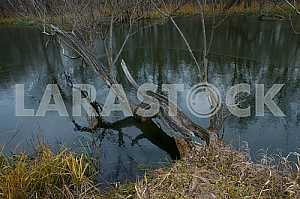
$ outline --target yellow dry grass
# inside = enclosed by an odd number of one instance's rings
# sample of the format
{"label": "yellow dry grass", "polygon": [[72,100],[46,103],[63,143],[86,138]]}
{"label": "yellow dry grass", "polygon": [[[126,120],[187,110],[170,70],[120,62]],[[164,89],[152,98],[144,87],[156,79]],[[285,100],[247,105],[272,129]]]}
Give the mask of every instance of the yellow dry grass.
{"label": "yellow dry grass", "polygon": [[1,155],[0,168],[0,194],[1,198],[13,199],[44,198],[96,198],[99,193],[92,180],[94,172],[93,167],[89,159],[82,155],[78,156],[65,150],[55,155],[47,146],[42,146],[37,154],[32,158],[25,154],[10,156]]}
{"label": "yellow dry grass", "polygon": [[209,147],[201,146],[196,147],[191,151],[190,156],[182,160],[175,162],[172,167],[160,169],[155,171],[149,175],[145,175],[144,179],[140,180],[135,184],[124,186],[114,190],[111,194],[111,198],[123,198],[154,199],[158,198],[162,199],[179,198],[248,198],[300,198],[300,172],[290,169],[290,163],[283,161],[275,166],[250,163],[247,158],[241,153],[233,150],[225,145],[221,142],[218,142]]}

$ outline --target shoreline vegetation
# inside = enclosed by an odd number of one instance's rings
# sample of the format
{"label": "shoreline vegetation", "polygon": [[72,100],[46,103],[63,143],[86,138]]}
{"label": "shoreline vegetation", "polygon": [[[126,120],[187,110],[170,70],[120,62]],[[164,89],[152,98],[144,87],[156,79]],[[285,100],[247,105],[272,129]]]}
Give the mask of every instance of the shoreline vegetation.
{"label": "shoreline vegetation", "polygon": [[78,156],[77,155],[66,150],[62,150],[61,152],[54,154],[48,146],[41,145],[32,156],[22,153],[10,156],[2,154],[0,157],[0,194],[1,198],[17,199],[40,198],[90,198],[98,193],[98,191],[93,182],[95,170],[90,160],[82,154]]}
{"label": "shoreline vegetation", "polygon": [[[224,10],[224,4],[217,4],[213,6],[209,4],[204,6],[204,12],[206,17],[221,16],[231,16],[242,15],[257,16],[261,20],[288,20],[289,17],[295,15],[295,10],[287,5],[283,5],[279,6],[275,4],[268,3],[262,9],[257,1],[255,1],[246,7],[244,3],[239,4],[235,4],[230,7],[230,9]],[[31,15],[27,13],[19,16],[18,11],[11,11],[6,14],[2,15],[0,13],[0,25],[32,26],[42,24],[41,17],[34,16],[35,14]],[[172,16],[176,17],[181,16],[187,16],[200,15],[201,9],[194,3],[187,3],[177,8],[176,5],[169,4],[166,6],[159,8],[162,11],[168,13],[172,13]],[[73,12],[70,15],[66,14],[63,16],[58,16],[51,14],[46,14],[46,21],[61,25],[67,27],[72,23],[72,17]],[[140,15],[142,20],[152,20],[164,18],[158,10],[154,9],[149,10],[140,12],[138,18]],[[110,16],[111,11],[106,11],[107,16]],[[92,11],[97,15],[98,10]],[[298,3],[296,7],[300,7]]]}
{"label": "shoreline vegetation", "polygon": [[32,157],[23,153],[11,156],[1,155],[0,162],[0,192],[1,198],[19,199],[26,198],[102,198],[106,199],[113,198],[135,198],[139,199],[172,198],[300,198],[300,183],[299,156],[296,157],[298,161],[294,168],[287,158],[282,158],[274,165],[270,160],[264,159],[263,164],[257,164],[249,161],[246,154],[232,149],[224,144],[220,141],[215,141],[209,146],[202,146],[198,145],[191,148],[188,154],[180,160],[175,161],[171,166],[150,171],[143,177],[135,182],[124,184],[117,184],[106,192],[97,188],[95,177],[97,173],[92,160],[81,154],[78,155],[67,150],[63,150],[54,154],[48,146],[41,145]]}

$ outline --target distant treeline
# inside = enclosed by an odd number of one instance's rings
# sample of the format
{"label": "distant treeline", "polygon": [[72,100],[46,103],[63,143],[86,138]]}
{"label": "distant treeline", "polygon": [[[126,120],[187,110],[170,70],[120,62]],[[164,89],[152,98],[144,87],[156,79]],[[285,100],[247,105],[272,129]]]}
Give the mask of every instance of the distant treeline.
{"label": "distant treeline", "polygon": [[[80,5],[81,6],[86,5],[86,7],[96,8],[103,8],[103,5],[109,5],[116,6],[114,5],[123,6],[124,11],[125,9],[138,2],[139,4],[139,10],[146,12],[155,8],[151,2],[155,2],[156,5],[164,5],[162,6],[172,5],[196,4],[198,0],[0,0],[0,16],[12,16],[17,14],[20,12],[24,12],[29,13],[42,8],[48,14],[54,13],[58,14],[57,12],[58,8],[66,6],[67,4],[73,6],[74,4],[74,10],[76,5]],[[224,9],[228,9],[236,5],[244,5],[245,8],[250,7],[256,5],[262,6],[266,4],[275,4],[286,3],[286,0],[199,0],[200,2],[212,5],[213,4],[223,4]],[[289,0],[292,5],[296,2],[300,2],[300,0]]]}

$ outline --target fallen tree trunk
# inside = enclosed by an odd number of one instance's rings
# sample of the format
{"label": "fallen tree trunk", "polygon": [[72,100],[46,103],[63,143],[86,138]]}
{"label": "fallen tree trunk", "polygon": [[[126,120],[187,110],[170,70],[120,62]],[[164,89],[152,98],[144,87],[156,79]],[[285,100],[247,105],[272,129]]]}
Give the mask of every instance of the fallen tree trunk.
{"label": "fallen tree trunk", "polygon": [[[209,144],[210,138],[209,132],[205,129],[191,121],[174,103],[170,102],[166,96],[153,92],[149,92],[149,95],[155,98],[159,101],[160,105],[160,112],[158,116],[161,121],[166,127],[167,134],[176,139],[183,139],[189,142],[195,140],[194,138],[198,137],[205,141],[206,144]],[[61,41],[77,53],[84,61],[86,65],[91,66],[94,70],[105,83],[108,87],[113,89],[112,85],[119,83],[116,80],[110,76],[109,72],[105,69],[103,65],[97,63],[96,59],[92,52],[87,48],[81,38],[73,32],[67,32],[62,30],[55,26],[50,25],[53,36],[54,35]],[[138,85],[135,81],[130,74],[124,61],[122,61],[122,68],[127,78],[136,89]],[[176,110],[177,114],[176,116],[169,116],[169,106],[172,110]],[[145,120],[150,120],[157,125],[160,125],[152,118],[145,118]],[[116,90],[113,90],[118,97],[122,100],[122,96],[120,96]],[[139,107],[145,106],[143,103],[137,106]],[[132,104],[131,107],[137,107]]]}
{"label": "fallen tree trunk", "polygon": [[[160,112],[158,116],[169,129],[168,130],[174,131],[180,133],[172,136],[174,137],[183,138],[183,139],[188,140],[192,140],[195,136],[199,137],[207,143],[205,144],[209,144],[210,138],[209,132],[207,130],[191,121],[175,104],[168,100],[167,96],[150,91],[149,90],[148,94],[158,100],[160,104]],[[134,79],[131,75],[124,61],[124,60],[121,62],[122,68],[127,78],[132,85],[137,89],[138,89],[138,85]],[[173,113],[177,112],[177,116],[171,116],[168,114],[170,108]],[[170,135],[173,132],[169,132]]]}

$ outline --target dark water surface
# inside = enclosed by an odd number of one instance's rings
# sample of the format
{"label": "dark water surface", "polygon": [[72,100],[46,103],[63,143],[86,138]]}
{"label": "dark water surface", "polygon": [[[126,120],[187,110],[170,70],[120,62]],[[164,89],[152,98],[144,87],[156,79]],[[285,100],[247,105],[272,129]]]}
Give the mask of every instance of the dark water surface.
{"label": "dark water surface", "polygon": [[[87,117],[76,118],[60,117],[54,112],[49,112],[46,117],[15,117],[15,84],[25,84],[25,107],[37,109],[46,85],[50,83],[58,83],[62,89],[62,95],[69,110],[72,102],[71,90],[66,86],[64,73],[70,74],[76,83],[85,83],[94,85],[97,89],[97,100],[103,103],[109,90],[91,69],[81,67],[81,62],[68,59],[62,55],[61,51],[36,29],[28,28],[0,27],[0,142],[5,152],[12,152],[26,150],[31,151],[38,139],[43,139],[56,149],[60,145],[66,145],[77,151],[83,151],[92,155],[100,160],[102,172],[101,178],[102,182],[130,179],[136,175],[141,174],[144,167],[157,167],[165,164],[177,157],[177,150],[173,139],[162,132],[158,127],[147,124],[137,124],[131,119],[125,119],[119,112],[106,119],[112,122],[118,121],[116,128],[92,134],[75,131],[72,122],[73,118],[81,125],[87,125]],[[232,85],[238,83],[249,83],[252,87],[251,95],[246,100],[254,109],[255,97],[254,90],[256,83],[266,84],[266,90],[274,84],[286,84],[275,100],[287,117],[281,118],[276,117],[267,111],[264,117],[255,117],[254,111],[251,117],[242,119],[232,116],[226,122],[224,128],[224,137],[225,141],[237,148],[249,147],[252,158],[256,159],[259,150],[286,154],[297,150],[300,145],[300,81],[299,36],[292,33],[288,24],[280,22],[261,22],[254,18],[237,17],[226,22],[216,31],[209,59],[209,82],[215,84],[223,94]],[[158,25],[140,31],[130,39],[122,56],[127,63],[131,72],[140,84],[150,82],[160,85],[164,83],[184,83],[187,89],[198,83],[197,69],[186,49],[184,44],[176,30],[170,23]],[[202,48],[201,26],[199,17],[178,18],[179,23],[196,54],[199,58]],[[135,93],[124,77],[118,64],[114,70],[117,75],[117,79],[122,83],[129,98],[134,100]],[[179,103],[184,111],[198,124],[207,127],[207,120],[195,117],[188,110],[185,103],[185,92],[179,96]],[[119,29],[115,36],[115,46],[120,46],[124,37],[125,30]],[[102,60],[103,48],[101,43],[97,42],[97,58]]]}

